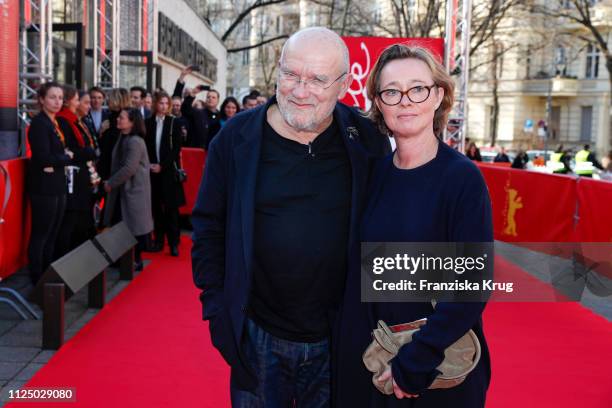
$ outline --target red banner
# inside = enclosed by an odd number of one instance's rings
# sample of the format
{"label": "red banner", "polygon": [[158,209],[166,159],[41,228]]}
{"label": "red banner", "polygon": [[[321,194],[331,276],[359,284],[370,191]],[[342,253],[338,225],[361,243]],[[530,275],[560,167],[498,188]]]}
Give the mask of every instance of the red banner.
{"label": "red banner", "polygon": [[443,63],[444,47],[444,40],[440,38],[393,38],[371,37],[342,37],[349,49],[350,61],[350,72],[353,76],[353,81],[346,95],[341,101],[350,106],[357,106],[364,110],[368,110],[370,106],[370,102],[366,96],[366,83],[370,72],[378,58],[384,49],[391,45],[399,43],[416,46],[421,46],[428,49]]}
{"label": "red banner", "polygon": [[[0,165],[6,170],[6,178],[4,172],[0,173],[0,219],[4,220],[0,224],[0,277],[5,278],[27,264],[27,249],[30,231],[30,222],[29,211],[25,191],[25,177],[26,159],[15,159],[6,161],[0,161]],[[8,196],[8,200],[4,208],[4,198]]]}
{"label": "red banner", "polygon": [[182,165],[187,174],[187,179],[184,184],[184,188],[186,199],[186,205],[180,208],[180,214],[185,215],[190,215],[196,201],[200,183],[203,173],[204,166],[206,159],[206,151],[198,148],[183,148],[181,151],[181,155]]}
{"label": "red banner", "polygon": [[576,209],[576,183],[574,178],[566,176],[545,174],[521,170],[482,165],[480,167],[486,181],[492,201],[495,238],[502,241],[517,242],[571,242],[575,240],[574,229],[574,217]]}
{"label": "red banner", "polygon": [[612,242],[612,183],[584,178],[580,178],[577,183],[577,195],[579,215],[576,231],[580,241],[585,242]]}
{"label": "red banner", "polygon": [[[19,46],[19,2],[15,0],[9,0],[0,3],[0,38],[2,42],[2,52],[0,52],[0,77],[3,79],[0,82],[0,108],[10,108],[15,109],[17,106],[18,90]],[[14,119],[11,124],[3,123],[0,126],[0,131],[7,130],[15,130],[17,125],[17,118],[15,113],[13,113]],[[9,119],[8,113],[3,119]]]}

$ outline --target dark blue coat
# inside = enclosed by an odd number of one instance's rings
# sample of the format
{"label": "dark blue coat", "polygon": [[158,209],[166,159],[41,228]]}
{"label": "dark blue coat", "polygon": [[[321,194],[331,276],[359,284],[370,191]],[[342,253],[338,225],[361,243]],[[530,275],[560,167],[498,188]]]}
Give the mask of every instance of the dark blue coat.
{"label": "dark blue coat", "polygon": [[[355,255],[350,258],[345,294],[335,338],[336,357],[333,370],[334,396],[337,407],[404,408],[483,408],[490,377],[490,362],[481,316],[486,304],[478,302],[438,302],[435,312],[430,303],[395,302],[365,303],[361,301],[361,274],[359,248],[355,248]],[[458,242],[491,243],[493,239],[492,211],[487,187],[479,169],[463,155],[440,142],[436,159],[413,170],[396,170],[390,156],[379,160],[374,167],[368,189],[368,201],[361,224],[361,240],[372,242]],[[362,355],[372,340],[371,332],[379,318],[391,326],[412,321],[427,317],[429,322],[414,336],[412,342],[402,347],[391,363],[394,379],[404,391],[421,395],[416,399],[398,399],[394,396],[385,396],[372,385],[372,374],[364,366]],[[453,388],[432,390],[427,389],[438,373],[435,369],[444,358],[444,349],[466,333],[469,329],[473,329],[481,344],[482,354],[479,363],[462,384]]]}
{"label": "dark blue coat", "polygon": [[[203,305],[203,320],[209,320],[212,342],[232,368],[232,381],[242,389],[254,389],[257,380],[245,365],[242,351],[239,347],[245,321],[247,305],[251,288],[253,252],[253,230],[256,182],[262,136],[268,107],[276,101],[274,97],[264,106],[240,113],[227,123],[213,140],[209,148],[206,165],[196,204],[192,212],[193,236],[192,262],[194,282],[203,291],[200,297]],[[378,133],[372,123],[356,110],[338,103],[333,114],[346,146],[352,169],[352,187],[349,248],[356,245],[356,229],[364,199],[369,167],[373,157],[385,155],[390,149],[388,139]],[[337,308],[329,311],[330,325],[332,325]]]}

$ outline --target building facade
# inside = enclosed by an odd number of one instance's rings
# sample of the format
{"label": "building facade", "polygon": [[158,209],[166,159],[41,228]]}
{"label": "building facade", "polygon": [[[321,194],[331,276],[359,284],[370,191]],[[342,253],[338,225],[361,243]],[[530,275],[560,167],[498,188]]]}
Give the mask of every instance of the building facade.
{"label": "building facade", "polygon": [[[578,148],[585,144],[595,147],[600,157],[610,150],[612,136],[610,102],[610,80],[604,57],[594,42],[588,40],[589,36],[584,27],[566,18],[554,18],[532,13],[528,8],[509,14],[494,37],[494,44],[482,48],[472,57],[473,65],[478,67],[471,73],[470,84],[468,122],[469,136],[479,144],[490,145],[494,137],[496,145],[526,149],[554,148],[562,143],[565,148]],[[612,46],[612,1],[592,1],[591,14],[595,28],[608,40],[608,47]],[[571,7],[570,1],[565,7]]]}

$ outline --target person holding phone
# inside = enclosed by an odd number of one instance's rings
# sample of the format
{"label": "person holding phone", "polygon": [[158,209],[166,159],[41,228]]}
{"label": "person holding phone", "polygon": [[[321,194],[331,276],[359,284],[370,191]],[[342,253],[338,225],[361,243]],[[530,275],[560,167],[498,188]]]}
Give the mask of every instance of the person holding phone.
{"label": "person holding phone", "polygon": [[[188,124],[189,132],[188,131],[185,147],[196,147],[205,149],[208,147],[209,133],[209,118],[206,107],[198,107],[194,105],[196,95],[202,91],[211,89],[206,85],[198,85],[189,92],[184,98],[181,107],[181,112]],[[173,96],[182,96],[185,88],[185,77],[194,71],[194,66],[190,66],[182,70],[174,89]]]}

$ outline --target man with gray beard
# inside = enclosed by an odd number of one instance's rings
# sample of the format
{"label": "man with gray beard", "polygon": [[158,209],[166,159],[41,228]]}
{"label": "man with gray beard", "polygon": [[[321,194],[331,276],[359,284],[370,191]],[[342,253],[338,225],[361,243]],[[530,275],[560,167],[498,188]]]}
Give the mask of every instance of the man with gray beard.
{"label": "man with gray beard", "polygon": [[277,94],[264,105],[236,115],[211,142],[197,202],[192,214],[194,246],[192,252],[194,283],[202,290],[203,318],[209,321],[211,340],[231,367],[231,397],[233,407],[327,407],[330,403],[330,350],[336,313],[341,303],[350,251],[358,250],[359,240],[356,235],[371,159],[389,152],[388,138],[378,134],[371,122],[354,109],[338,103],[351,84],[348,50],[340,37],[328,29],[317,27],[301,30],[290,37],[283,48],[278,67]]}

